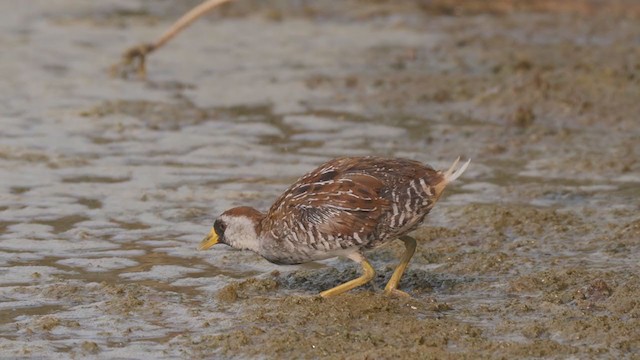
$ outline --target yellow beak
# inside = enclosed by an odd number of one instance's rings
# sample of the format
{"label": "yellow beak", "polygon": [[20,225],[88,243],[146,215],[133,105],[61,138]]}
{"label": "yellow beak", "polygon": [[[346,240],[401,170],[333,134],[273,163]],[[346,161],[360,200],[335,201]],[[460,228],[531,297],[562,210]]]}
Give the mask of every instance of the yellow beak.
{"label": "yellow beak", "polygon": [[202,240],[198,247],[198,250],[205,250],[218,243],[218,236],[213,228],[212,228],[208,235]]}

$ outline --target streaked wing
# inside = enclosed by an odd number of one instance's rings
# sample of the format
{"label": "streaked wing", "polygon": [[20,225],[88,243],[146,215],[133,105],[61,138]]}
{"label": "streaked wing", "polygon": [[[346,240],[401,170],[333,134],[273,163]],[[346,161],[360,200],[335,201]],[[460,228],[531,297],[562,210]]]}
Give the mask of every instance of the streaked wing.
{"label": "streaked wing", "polygon": [[368,174],[343,172],[332,167],[330,164],[306,175],[293,185],[274,205],[270,213],[276,212],[282,214],[287,214],[283,220],[291,225],[287,231],[278,235],[290,237],[296,240],[304,239],[310,246],[330,250],[350,247],[364,243],[374,234],[383,213],[389,209],[389,201],[380,196],[385,184],[379,179]]}
{"label": "streaked wing", "polygon": [[290,205],[296,208],[302,219],[323,238],[331,237],[347,240],[352,239],[358,244],[365,240],[374,232],[382,214],[389,207],[389,202],[379,196],[383,183],[372,176],[360,174],[347,174],[329,183],[320,185],[299,199],[293,198]]}

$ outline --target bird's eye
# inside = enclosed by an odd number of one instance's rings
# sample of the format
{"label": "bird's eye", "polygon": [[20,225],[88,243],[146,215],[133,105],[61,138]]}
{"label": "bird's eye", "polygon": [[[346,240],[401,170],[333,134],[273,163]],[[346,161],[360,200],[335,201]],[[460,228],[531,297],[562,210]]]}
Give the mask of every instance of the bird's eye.
{"label": "bird's eye", "polygon": [[219,220],[216,220],[213,226],[216,233],[219,237],[222,237],[226,228],[226,224],[223,222]]}

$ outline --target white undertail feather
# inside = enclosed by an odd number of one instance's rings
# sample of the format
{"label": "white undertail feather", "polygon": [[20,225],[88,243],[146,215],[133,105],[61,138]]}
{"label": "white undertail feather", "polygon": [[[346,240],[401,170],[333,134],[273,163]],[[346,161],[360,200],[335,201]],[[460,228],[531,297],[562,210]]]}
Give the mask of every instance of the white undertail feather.
{"label": "white undertail feather", "polygon": [[452,182],[461,176],[467,168],[470,163],[470,159],[460,167],[456,170],[456,167],[459,162],[460,158],[459,156],[453,163],[447,171],[443,174],[444,178],[444,182],[448,184],[448,183]]}
{"label": "white undertail feather", "polygon": [[436,200],[438,199],[448,184],[460,177],[467,168],[470,163],[470,159],[460,167],[456,169],[460,159],[459,156],[450,167],[449,169],[442,173],[443,177],[443,181],[435,185]]}

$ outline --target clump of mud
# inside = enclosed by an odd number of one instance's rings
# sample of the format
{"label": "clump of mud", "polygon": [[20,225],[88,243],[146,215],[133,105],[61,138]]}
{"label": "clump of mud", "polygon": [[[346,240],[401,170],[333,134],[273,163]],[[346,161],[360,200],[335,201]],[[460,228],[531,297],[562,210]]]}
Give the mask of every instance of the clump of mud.
{"label": "clump of mud", "polygon": [[226,303],[232,303],[242,299],[246,299],[255,296],[270,293],[279,288],[279,283],[273,279],[264,279],[251,278],[239,282],[235,282],[224,287],[217,292],[216,295],[217,300]]}
{"label": "clump of mud", "polygon": [[94,354],[98,353],[100,350],[100,348],[95,342],[91,341],[83,341],[80,347],[81,349],[84,353]]}
{"label": "clump of mud", "polygon": [[34,332],[38,331],[45,332],[49,332],[58,327],[63,326],[63,327],[76,328],[80,327],[79,321],[61,319],[55,316],[51,315],[46,315],[37,318],[32,322],[30,328],[29,326],[28,332]]}
{"label": "clump of mud", "polygon": [[108,286],[107,291],[111,296],[111,299],[106,302],[106,306],[112,311],[127,313],[141,308],[145,303],[144,299],[146,294],[143,287],[136,284],[129,285],[124,285]]}

